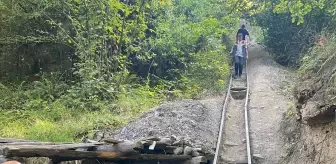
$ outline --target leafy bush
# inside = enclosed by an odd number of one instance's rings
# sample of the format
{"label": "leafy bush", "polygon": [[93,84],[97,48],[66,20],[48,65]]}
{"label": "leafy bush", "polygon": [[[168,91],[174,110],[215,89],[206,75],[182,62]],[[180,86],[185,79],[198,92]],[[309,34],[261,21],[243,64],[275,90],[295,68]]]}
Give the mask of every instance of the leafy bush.
{"label": "leafy bush", "polygon": [[309,53],[302,59],[302,65],[299,70],[300,75],[304,79],[309,79],[312,77],[322,79],[325,89],[325,101],[335,102],[336,98],[336,64],[335,66],[336,60],[336,49],[335,45],[336,41],[336,34],[332,33],[333,34],[327,33],[322,33],[322,36],[324,36],[325,41],[320,44],[321,45],[316,45],[310,49]]}
{"label": "leafy bush", "polygon": [[[335,53],[336,47],[335,49],[336,38],[335,34],[323,33],[322,32],[321,36],[324,36],[325,41],[323,41],[320,45],[316,45],[310,49],[309,53],[302,59],[302,65],[300,69],[301,76],[302,75],[307,75],[311,74],[328,76],[334,74],[333,70],[335,70],[336,57]],[[333,78],[332,76],[329,78]]]}
{"label": "leafy bush", "polygon": [[227,50],[221,41],[222,37],[230,35],[237,24],[237,13],[241,10],[229,10],[233,4],[218,5],[219,0],[212,1],[196,0],[138,1],[121,1],[117,0],[89,1],[59,0],[43,1],[31,0],[39,5],[33,5],[16,0],[4,0],[0,5],[0,22],[5,25],[0,30],[0,35],[5,36],[0,42],[0,60],[1,70],[0,75],[7,75],[0,83],[0,137],[13,137],[54,141],[67,141],[78,140],[84,136],[91,135],[94,131],[107,126],[117,127],[133,119],[157,104],[168,99],[191,98],[199,98],[208,94],[220,93],[225,86],[226,81],[229,71],[229,67],[226,56]]}
{"label": "leafy bush", "polygon": [[[329,26],[333,24],[333,17],[327,13],[328,9],[319,7],[313,8],[309,11],[302,11],[306,8],[292,10],[291,7],[295,6],[298,1],[293,1],[293,6],[288,6],[288,4],[277,1],[273,1],[266,5],[268,8],[264,10],[260,13],[253,16],[253,18],[259,26],[263,29],[265,38],[265,43],[268,48],[271,49],[274,56],[278,63],[283,65],[295,67],[299,67],[302,56],[311,47],[312,47],[315,41],[315,35],[319,34],[322,30]],[[291,12],[296,10],[298,12]]]}

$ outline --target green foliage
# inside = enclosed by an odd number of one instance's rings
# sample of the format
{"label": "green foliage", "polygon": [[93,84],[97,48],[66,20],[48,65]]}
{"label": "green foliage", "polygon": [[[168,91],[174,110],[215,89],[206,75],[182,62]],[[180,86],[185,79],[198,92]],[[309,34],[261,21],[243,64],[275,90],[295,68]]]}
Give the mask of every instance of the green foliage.
{"label": "green foliage", "polygon": [[[201,94],[205,92],[208,92],[217,94],[221,92],[226,86],[226,80],[228,76],[230,71],[229,67],[229,63],[225,55],[222,54],[225,52],[225,47],[219,45],[218,40],[214,40],[209,43],[212,45],[218,45],[209,47],[209,50],[195,54],[197,62],[192,63],[189,70],[185,75],[190,81],[186,83],[190,85],[183,90],[191,92],[194,89],[189,87],[191,86],[196,87],[201,91],[196,92],[197,94]],[[195,96],[190,96],[194,98],[201,96],[199,95]],[[189,93],[185,95],[190,95]]]}
{"label": "green foliage", "polygon": [[265,33],[263,29],[259,26],[258,27],[256,23],[255,25],[250,26],[249,29],[250,33],[253,34],[253,38],[250,38],[253,40],[258,43],[265,43]]}
{"label": "green foliage", "polygon": [[[204,57],[208,57],[208,60],[216,60],[219,62],[213,62],[211,66],[221,69],[227,66],[226,59],[218,56],[226,54],[225,48],[220,41],[223,35],[228,35],[234,33],[233,29],[236,25],[238,20],[226,13],[226,9],[224,5],[217,5],[217,1],[200,1],[183,0],[181,1],[172,1],[175,3],[168,3],[164,5],[165,13],[157,17],[153,22],[155,29],[155,37],[149,39],[148,44],[150,47],[148,51],[153,55],[149,58],[141,61],[147,69],[153,83],[157,82],[157,78],[170,81],[168,88],[173,88],[178,90],[199,92],[198,86],[191,83],[194,79],[189,75],[197,76],[196,79],[201,79],[205,76],[213,76],[208,70],[208,62]],[[218,77],[222,77],[228,73],[213,71]],[[148,77],[147,71],[146,73],[139,76]],[[133,61],[134,64],[140,61]],[[193,72],[201,72],[197,74]],[[159,11],[163,8],[158,8]],[[191,85],[187,87],[188,83]],[[216,51],[215,53],[210,51]],[[227,71],[225,68],[223,71]]]}
{"label": "green foliage", "polygon": [[317,45],[311,48],[309,52],[302,60],[302,65],[299,70],[300,74],[303,76],[312,75],[324,77],[328,77],[329,79],[330,84],[336,87],[335,83],[334,83],[336,75],[336,69],[335,65],[336,61],[335,47],[334,45],[336,41],[336,37],[335,34],[331,34],[327,35],[327,33],[322,35],[326,36],[326,41],[321,45]]}
{"label": "green foliage", "polygon": [[324,9],[327,13],[334,15],[335,13],[335,4],[330,4],[330,2],[325,0],[281,0],[280,2],[276,3],[274,10],[275,13],[291,13],[292,23],[297,23],[298,25],[304,23],[306,16],[312,12],[316,12],[316,10],[320,10]]}
{"label": "green foliage", "polygon": [[163,88],[162,87],[164,86],[158,86],[154,88],[151,88],[147,85],[143,86],[140,86],[132,88],[126,87],[125,88],[120,95],[119,99],[117,100],[116,105],[119,111],[123,113],[126,113],[124,117],[130,117],[131,119],[145,112],[149,109],[153,107],[153,105],[159,104],[160,102],[164,101],[165,97],[165,93],[162,93]]}
{"label": "green foliage", "polygon": [[324,29],[330,27],[334,24],[334,18],[327,12],[328,8],[313,7],[317,4],[300,1],[280,1],[274,0],[265,4],[269,8],[258,14],[253,16],[254,19],[264,32],[265,39],[265,43],[269,49],[271,49],[274,56],[279,63],[288,66],[299,67],[300,63],[301,55],[309,49],[315,43],[315,35],[319,33]]}
{"label": "green foliage", "polygon": [[226,45],[222,43],[223,36],[234,35],[241,11],[248,10],[252,13],[256,12],[251,1],[234,1],[223,4],[221,0],[175,0],[153,1],[138,0],[134,1],[105,0],[101,1],[79,0],[67,0],[63,1],[51,0],[27,0],[23,1],[15,0],[2,0],[0,4],[0,22],[3,26],[0,30],[0,35],[5,37],[0,38],[0,76],[2,77],[0,85],[0,136],[55,141],[67,141],[78,140],[84,136],[91,136],[95,130],[108,126],[117,127],[126,123],[160,102],[165,101],[173,93],[175,98],[199,98],[208,94],[220,94],[225,85],[229,70]]}

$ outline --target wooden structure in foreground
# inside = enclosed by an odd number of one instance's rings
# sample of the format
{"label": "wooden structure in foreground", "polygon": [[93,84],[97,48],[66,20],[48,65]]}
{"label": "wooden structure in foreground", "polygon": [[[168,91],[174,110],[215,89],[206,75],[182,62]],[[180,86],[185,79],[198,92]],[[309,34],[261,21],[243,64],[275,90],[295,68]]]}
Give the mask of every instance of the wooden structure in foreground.
{"label": "wooden structure in foreground", "polygon": [[40,157],[46,157],[51,159],[52,163],[59,163],[64,161],[85,160],[101,160],[119,163],[127,162],[142,163],[147,161],[150,162],[166,162],[186,164],[198,164],[207,163],[208,161],[205,156],[205,152],[200,148],[193,148],[189,145],[184,143],[182,140],[177,141],[175,137],[158,138],[155,137],[137,141],[119,141],[110,139],[100,142],[89,140],[85,143],[63,143],[43,142],[22,140],[10,139],[0,139],[0,154],[9,159],[15,157],[19,158]]}

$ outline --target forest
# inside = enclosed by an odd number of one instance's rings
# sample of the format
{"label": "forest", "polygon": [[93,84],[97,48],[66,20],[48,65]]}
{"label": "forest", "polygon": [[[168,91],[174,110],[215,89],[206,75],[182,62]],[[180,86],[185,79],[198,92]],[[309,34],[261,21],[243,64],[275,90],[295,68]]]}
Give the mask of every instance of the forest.
{"label": "forest", "polygon": [[236,31],[242,18],[251,24],[251,38],[265,45],[278,63],[296,70],[302,81],[313,79],[323,79],[325,88],[325,101],[334,102],[336,98],[336,56],[335,52],[336,34],[336,1],[330,0],[161,0],[0,0],[0,125],[0,137],[8,137],[47,141],[78,141],[84,137],[91,136],[98,130],[106,127],[115,128],[126,124],[154,106],[164,101],[189,98],[196,99],[208,96],[221,94],[226,86],[231,66],[231,59],[228,53],[235,39]]}

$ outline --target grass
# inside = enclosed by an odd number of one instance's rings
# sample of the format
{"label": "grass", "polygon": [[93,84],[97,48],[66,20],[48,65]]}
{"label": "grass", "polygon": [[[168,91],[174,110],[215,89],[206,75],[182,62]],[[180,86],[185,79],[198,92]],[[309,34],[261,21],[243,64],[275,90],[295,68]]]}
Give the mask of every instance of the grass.
{"label": "grass", "polygon": [[[34,140],[49,141],[60,142],[69,141],[78,141],[82,137],[88,135],[93,135],[94,131],[104,126],[111,125],[116,125],[116,126],[125,124],[126,120],[122,117],[118,115],[115,115],[108,111],[90,112],[85,112],[78,110],[71,110],[63,108],[55,108],[49,111],[27,111],[15,112],[17,111],[9,112],[4,110],[0,111],[1,117],[0,123],[2,126],[0,127],[1,137],[16,138],[21,138]],[[22,118],[19,113],[26,116]]]}
{"label": "grass", "polygon": [[[116,103],[117,108],[112,107],[95,111],[88,111],[81,109],[76,109],[65,106],[63,102],[59,101],[51,102],[53,103],[47,105],[47,108],[43,109],[5,110],[0,110],[0,137],[13,138],[18,138],[34,140],[60,142],[67,142],[80,141],[82,137],[87,136],[92,137],[94,133],[98,130],[108,126],[118,127],[124,125],[129,121],[133,119],[157,104],[162,101],[162,97],[147,91],[140,87],[139,89],[134,89],[130,92],[122,94],[120,98]],[[27,102],[28,104],[35,101]]]}
{"label": "grass", "polygon": [[[5,101],[0,102],[0,108],[5,103],[19,109],[4,109],[0,110],[0,137],[9,138],[16,138],[33,140],[57,142],[79,142],[84,136],[92,137],[99,130],[108,127],[119,127],[126,124],[130,121],[136,118],[156,105],[159,104],[165,100],[164,89],[160,88],[150,88],[147,86],[140,86],[136,88],[126,89],[119,94],[118,99],[114,102],[104,103],[99,110],[87,110],[80,108],[67,107],[68,99],[66,104],[62,99],[51,102],[46,101],[40,98],[32,97],[26,99],[24,104],[18,105],[19,99],[23,97],[16,97],[19,95],[25,95],[25,91],[19,90],[14,91],[2,90],[7,92],[6,94],[2,94],[2,98],[8,96],[13,96],[16,98],[10,98],[4,99]],[[177,91],[176,98],[191,98],[191,95],[200,95],[203,93],[193,93],[204,91],[199,86],[195,87],[194,83],[205,83],[204,78],[202,82],[199,77],[194,79],[188,79],[193,83],[187,84],[187,91],[184,93]],[[217,80],[217,83],[212,83],[212,90],[220,90],[224,85],[225,80]]]}

